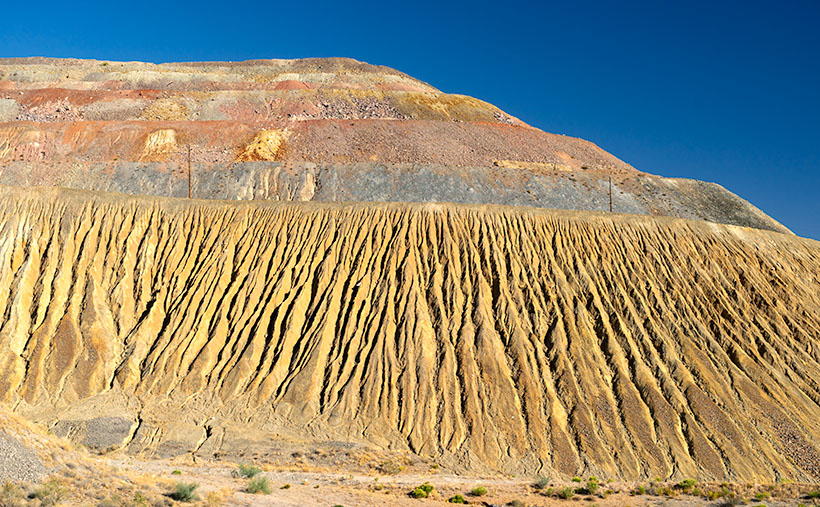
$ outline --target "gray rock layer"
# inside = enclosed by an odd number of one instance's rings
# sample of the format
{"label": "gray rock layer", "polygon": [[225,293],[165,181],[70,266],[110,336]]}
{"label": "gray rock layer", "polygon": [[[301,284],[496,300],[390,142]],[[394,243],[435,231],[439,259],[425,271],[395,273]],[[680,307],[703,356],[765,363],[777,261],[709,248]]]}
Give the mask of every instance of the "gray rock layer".
{"label": "gray rock layer", "polygon": [[[263,162],[247,162],[230,164],[192,164],[192,196],[204,199],[345,202],[449,202],[469,204],[496,204],[572,210],[609,211],[609,181],[607,176],[594,172],[543,171],[519,168],[489,167],[451,167],[415,164],[388,165],[375,163],[332,164]],[[788,229],[751,204],[717,184],[695,180],[638,175],[615,177],[612,182],[612,206],[615,213],[642,214],[704,220],[712,222],[789,233]],[[0,184],[32,186],[44,185],[142,195],[185,197],[188,192],[187,166],[173,163],[122,162],[114,165],[69,163],[51,167],[14,161],[0,168]]]}
{"label": "gray rock layer", "polygon": [[15,438],[9,435],[0,428],[0,481],[34,481],[39,479],[46,474],[46,469],[42,462],[31,449],[28,448]]}

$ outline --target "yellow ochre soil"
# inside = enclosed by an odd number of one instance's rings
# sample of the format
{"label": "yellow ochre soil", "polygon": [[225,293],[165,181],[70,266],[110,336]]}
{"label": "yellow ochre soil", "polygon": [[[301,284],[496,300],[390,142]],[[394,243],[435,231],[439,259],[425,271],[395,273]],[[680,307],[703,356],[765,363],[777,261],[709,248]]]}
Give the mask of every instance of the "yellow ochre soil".
{"label": "yellow ochre soil", "polygon": [[576,475],[626,480],[777,481],[783,479],[808,482],[820,480],[820,384],[820,243],[784,234],[677,219],[504,207],[439,204],[244,203],[140,197],[67,190],[0,187],[0,287],[0,389],[0,398],[18,412],[101,451],[165,459],[180,456],[241,460],[243,453],[295,439],[404,452],[456,472],[544,475],[565,481]]}

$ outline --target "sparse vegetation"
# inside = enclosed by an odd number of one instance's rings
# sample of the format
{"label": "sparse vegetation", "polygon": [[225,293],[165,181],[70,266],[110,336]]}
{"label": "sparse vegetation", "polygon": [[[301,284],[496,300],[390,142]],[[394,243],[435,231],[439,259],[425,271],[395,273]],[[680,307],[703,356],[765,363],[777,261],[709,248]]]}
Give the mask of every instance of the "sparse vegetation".
{"label": "sparse vegetation", "polygon": [[236,471],[232,474],[236,477],[246,478],[249,479],[253,478],[257,475],[263,471],[258,467],[253,465],[239,464]]}
{"label": "sparse vegetation", "polygon": [[182,502],[190,502],[197,499],[196,490],[199,486],[197,483],[191,483],[177,482],[174,491],[169,495],[173,499]]}
{"label": "sparse vegetation", "polygon": [[214,491],[211,491],[206,494],[203,502],[205,507],[220,507],[224,504],[224,500],[222,495]]}
{"label": "sparse vegetation", "polygon": [[818,489],[818,490],[810,492],[808,495],[808,498],[813,499],[820,499],[820,489]]}
{"label": "sparse vegetation", "polygon": [[710,500],[714,500],[722,498],[727,497],[731,494],[728,488],[728,484],[723,483],[726,485],[721,485],[721,490],[711,490],[706,493],[706,498]]}
{"label": "sparse vegetation", "polygon": [[132,504],[138,507],[143,507],[148,505],[148,498],[144,494],[139,491],[136,491],[133,496],[132,500]]}
{"label": "sparse vegetation", "polygon": [[248,493],[255,494],[259,494],[259,493],[267,495],[272,492],[272,488],[267,478],[262,476],[256,476],[251,478],[246,489]]}
{"label": "sparse vegetation", "polygon": [[0,505],[11,507],[23,506],[26,503],[22,489],[12,482],[6,482],[0,489]]}
{"label": "sparse vegetation", "polygon": [[176,476],[182,475],[182,472],[180,470],[176,469],[171,472],[172,475],[178,475]]}
{"label": "sparse vegetation", "polygon": [[473,488],[470,492],[471,495],[477,497],[486,495],[488,492],[487,488],[486,488],[482,486],[478,486],[478,487]]}
{"label": "sparse vegetation", "polygon": [[688,492],[697,485],[697,481],[693,479],[686,479],[677,484],[678,488],[686,492]]}
{"label": "sparse vegetation", "polygon": [[418,487],[416,487],[408,494],[413,498],[419,499],[423,498],[427,498],[429,496],[428,495],[425,491]]}
{"label": "sparse vegetation", "polygon": [[575,492],[574,488],[568,487],[566,487],[558,492],[558,496],[566,500],[568,500],[572,498],[575,494]]}
{"label": "sparse vegetation", "polygon": [[509,507],[526,507],[524,503],[517,499],[515,499],[505,504]]}
{"label": "sparse vegetation", "polygon": [[762,501],[769,498],[769,496],[770,496],[768,492],[759,492],[754,495],[755,500]]}
{"label": "sparse vegetation", "polygon": [[467,504],[467,502],[463,496],[459,494],[457,494],[447,500],[449,503],[458,504]]}
{"label": "sparse vegetation", "polygon": [[66,490],[60,483],[55,480],[49,480],[32,492],[30,496],[39,500],[42,506],[51,506],[56,505],[66,496]]}
{"label": "sparse vegetation", "polygon": [[395,475],[399,473],[404,469],[402,467],[393,461],[387,461],[383,462],[379,465],[378,469],[380,473],[387,475]]}
{"label": "sparse vegetation", "polygon": [[534,488],[539,491],[544,489],[548,487],[551,481],[550,478],[546,477],[540,477],[533,485]]}
{"label": "sparse vegetation", "polygon": [[409,494],[413,498],[421,499],[422,498],[428,498],[434,489],[434,486],[428,483],[425,483],[413,489]]}
{"label": "sparse vegetation", "polygon": [[654,494],[657,496],[663,496],[672,497],[676,496],[676,495],[675,491],[671,488],[666,486],[659,486],[655,488]]}
{"label": "sparse vegetation", "polygon": [[288,489],[292,486],[288,483],[281,485],[280,489]]}
{"label": "sparse vegetation", "polygon": [[573,481],[571,482],[581,483],[583,481],[581,477],[578,477],[576,476],[571,479]]}
{"label": "sparse vegetation", "polygon": [[596,494],[600,487],[600,486],[595,477],[590,477],[590,478],[587,483],[585,488],[587,493],[592,495]]}
{"label": "sparse vegetation", "polygon": [[720,505],[724,507],[732,507],[745,504],[746,502],[742,499],[732,494],[727,497]]}

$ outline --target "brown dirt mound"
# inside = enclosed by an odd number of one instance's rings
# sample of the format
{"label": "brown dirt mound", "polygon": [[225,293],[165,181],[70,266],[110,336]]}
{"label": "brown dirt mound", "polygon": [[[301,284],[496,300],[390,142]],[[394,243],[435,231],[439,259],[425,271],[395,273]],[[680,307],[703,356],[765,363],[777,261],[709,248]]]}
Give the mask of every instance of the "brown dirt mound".
{"label": "brown dirt mound", "polygon": [[568,153],[591,170],[616,174],[638,174],[634,168],[590,143],[580,139],[550,134],[526,126],[402,120],[316,120],[295,122],[283,121],[249,123],[221,121],[130,121],[114,122],[80,121],[61,123],[16,122],[0,124],[0,168],[4,162],[23,161],[122,162],[141,159],[146,139],[157,132],[173,131],[180,147],[170,159],[181,162],[187,157],[184,145],[189,144],[196,150],[203,150],[214,154],[213,162],[233,162],[236,153],[244,150],[258,134],[275,129],[287,129],[292,134],[285,144],[286,150],[282,160],[337,163],[367,162],[398,163],[424,163],[451,166],[475,166],[492,167],[497,160],[543,163],[563,163],[558,153]]}
{"label": "brown dirt mound", "polygon": [[290,433],[320,440],[366,441],[469,468],[618,477],[779,478],[820,479],[820,423],[816,416],[820,402],[820,244],[796,237],[750,229],[679,220],[510,208],[444,205],[247,204],[126,197],[70,191],[3,189],[0,193],[0,282],[10,289],[0,294],[0,396],[39,420],[57,421],[71,407],[73,420],[113,413],[134,423],[118,425],[122,447],[162,455],[244,448]]}

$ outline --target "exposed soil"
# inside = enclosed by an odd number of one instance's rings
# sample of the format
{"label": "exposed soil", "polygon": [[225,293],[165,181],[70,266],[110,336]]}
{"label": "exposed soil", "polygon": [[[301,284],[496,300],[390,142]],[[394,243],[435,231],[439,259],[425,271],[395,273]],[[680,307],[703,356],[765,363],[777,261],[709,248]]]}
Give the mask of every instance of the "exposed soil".
{"label": "exposed soil", "polygon": [[0,303],[4,320],[0,339],[1,397],[50,426],[60,421],[85,443],[120,441],[112,447],[163,457],[185,454],[235,456],[244,449],[275,457],[275,442],[337,440],[355,446],[408,451],[457,470],[633,477],[775,480],[820,478],[819,422],[815,416],[820,370],[816,329],[820,329],[820,251],[816,242],[776,233],[698,222],[623,215],[568,213],[512,207],[393,204],[275,204],[174,200],[53,190],[2,189],[0,280],[12,289]]}

